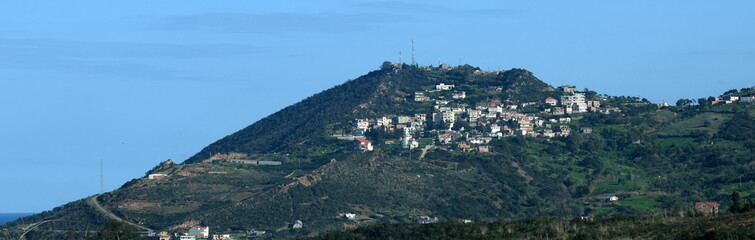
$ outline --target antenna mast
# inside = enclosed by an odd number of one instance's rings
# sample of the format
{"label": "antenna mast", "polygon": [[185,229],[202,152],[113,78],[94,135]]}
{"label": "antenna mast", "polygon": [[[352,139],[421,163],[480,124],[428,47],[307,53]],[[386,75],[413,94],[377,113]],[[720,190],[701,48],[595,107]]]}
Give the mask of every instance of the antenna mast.
{"label": "antenna mast", "polygon": [[104,164],[102,159],[101,158],[100,164],[100,168],[101,172],[100,177],[100,192],[101,194],[104,193]]}
{"label": "antenna mast", "polygon": [[402,65],[403,65],[402,51],[400,49],[399,54],[399,64]]}
{"label": "antenna mast", "polygon": [[415,42],[413,38],[412,40],[412,65],[416,65],[415,56]]}

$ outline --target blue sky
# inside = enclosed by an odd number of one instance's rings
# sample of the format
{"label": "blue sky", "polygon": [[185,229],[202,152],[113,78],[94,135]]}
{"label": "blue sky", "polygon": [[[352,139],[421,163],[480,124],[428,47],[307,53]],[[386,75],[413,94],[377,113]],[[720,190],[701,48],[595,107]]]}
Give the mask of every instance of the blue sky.
{"label": "blue sky", "polygon": [[112,190],[168,158],[181,162],[208,144],[301,99],[378,68],[384,60],[396,62],[400,50],[406,63],[410,61],[411,39],[415,39],[418,64],[471,64],[487,70],[526,68],[551,85],[571,84],[609,94],[645,97],[655,102],[717,95],[729,89],[754,86],[755,69],[754,1],[474,1],[221,1],[7,1],[0,4],[0,110],[0,147],[3,151],[2,162],[0,212],[40,212],[99,192],[99,162],[104,161],[105,190]]}

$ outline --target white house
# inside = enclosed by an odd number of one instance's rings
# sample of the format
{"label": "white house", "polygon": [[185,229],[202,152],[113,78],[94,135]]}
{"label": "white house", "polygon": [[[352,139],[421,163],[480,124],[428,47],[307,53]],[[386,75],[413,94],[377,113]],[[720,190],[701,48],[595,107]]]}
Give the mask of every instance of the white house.
{"label": "white house", "polygon": [[500,106],[497,106],[493,107],[488,107],[488,112],[493,113],[498,113],[503,112],[503,108]]}
{"label": "white house", "polygon": [[454,85],[447,85],[443,83],[441,83],[435,86],[437,90],[449,90],[454,88]]}
{"label": "white house", "polygon": [[454,92],[452,96],[452,98],[457,99],[463,99],[467,96],[466,95],[464,91],[457,91],[459,92]]}
{"label": "white house", "polygon": [[553,106],[557,105],[558,101],[554,98],[552,97],[547,97],[544,101],[545,104]]}
{"label": "white house", "polygon": [[475,121],[481,116],[482,112],[481,110],[469,109],[468,108],[467,113],[470,122],[474,122]]}
{"label": "white house", "polygon": [[576,93],[576,92],[571,95],[569,95],[561,96],[561,104],[565,106],[571,105],[577,103],[584,103],[585,101],[585,97],[583,93]]}
{"label": "white house", "polygon": [[389,125],[393,122],[392,121],[390,118],[386,117],[379,117],[381,118],[377,118],[376,123],[377,126],[382,126]]}
{"label": "white house", "polygon": [[353,126],[357,128],[357,129],[366,130],[369,128],[369,119],[356,119],[353,124]]}
{"label": "white house", "polygon": [[496,133],[501,131],[501,126],[500,126],[496,124],[492,124],[490,125],[491,129],[491,133]]}
{"label": "white house", "polygon": [[210,239],[215,240],[219,240],[223,239],[228,240],[232,239],[230,235],[231,234],[213,234]]}
{"label": "white house", "polygon": [[398,124],[402,124],[407,123],[412,121],[412,117],[408,116],[398,116],[396,117],[395,118],[395,122]]}
{"label": "white house", "polygon": [[207,226],[200,226],[199,225],[192,227],[189,231],[189,236],[193,236],[197,238],[208,238],[209,236],[209,227]]}
{"label": "white house", "polygon": [[418,147],[419,145],[418,141],[417,141],[413,138],[409,136],[404,136],[406,137],[402,138],[402,148],[407,149],[413,149]]}
{"label": "white house", "polygon": [[355,138],[355,148],[356,150],[365,151],[372,151],[373,149],[373,147],[370,141],[366,139],[362,138]]}

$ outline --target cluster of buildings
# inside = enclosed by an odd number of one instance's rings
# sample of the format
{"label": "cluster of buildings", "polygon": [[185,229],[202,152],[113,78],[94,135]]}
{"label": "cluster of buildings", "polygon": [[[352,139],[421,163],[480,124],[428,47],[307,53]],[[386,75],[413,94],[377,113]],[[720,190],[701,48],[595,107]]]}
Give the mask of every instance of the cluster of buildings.
{"label": "cluster of buildings", "polygon": [[190,228],[188,232],[177,232],[172,234],[172,235],[167,232],[154,233],[154,232],[147,234],[146,239],[151,240],[234,240],[229,234],[210,234],[208,226],[197,225]]}
{"label": "cluster of buildings", "polygon": [[[584,93],[578,92],[574,86],[563,86],[559,88],[563,95],[558,99],[551,97],[546,98],[539,102],[529,102],[506,105],[498,103],[486,103],[473,106],[463,101],[467,96],[466,92],[457,90],[455,85],[441,83],[434,86],[433,90],[415,92],[412,100],[423,102],[434,102],[432,113],[418,113],[411,115],[396,115],[380,117],[373,119],[356,119],[352,124],[354,132],[356,150],[367,151],[372,151],[372,143],[363,136],[369,129],[383,129],[387,131],[403,130],[404,134],[401,140],[402,147],[410,149],[418,147],[418,141],[412,136],[428,131],[433,132],[436,142],[442,145],[449,145],[461,151],[470,152],[488,152],[490,148],[486,145],[495,138],[507,137],[516,135],[533,137],[540,136],[549,138],[569,135],[573,132],[568,125],[572,119],[567,114],[592,112],[599,113],[608,113],[621,111],[617,108],[601,106],[600,101],[587,100]],[[487,87],[486,92],[492,94],[501,93],[502,87]],[[524,113],[521,109],[535,107],[541,112],[535,113]],[[435,99],[431,98],[430,93],[449,91],[443,94],[433,94],[446,96]],[[433,129],[426,129],[431,121]],[[458,124],[468,127],[453,127]]]}
{"label": "cluster of buildings", "polygon": [[711,105],[720,104],[730,104],[736,102],[749,102],[747,103],[755,102],[755,96],[737,97],[739,96],[725,96],[727,97],[720,98],[716,97],[711,101]]}
{"label": "cluster of buildings", "polygon": [[[147,233],[146,239],[149,240],[232,240],[236,239],[229,234],[210,234],[209,227],[205,226],[198,225],[192,227],[186,232],[177,232],[170,234],[167,232],[161,232],[157,233],[153,232]],[[259,237],[265,235],[266,231],[255,230],[247,231],[246,237]]]}

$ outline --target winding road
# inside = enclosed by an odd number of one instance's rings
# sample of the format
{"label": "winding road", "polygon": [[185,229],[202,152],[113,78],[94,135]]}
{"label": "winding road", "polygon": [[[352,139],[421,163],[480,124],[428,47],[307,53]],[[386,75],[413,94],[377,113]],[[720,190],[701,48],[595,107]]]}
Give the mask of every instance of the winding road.
{"label": "winding road", "polygon": [[87,202],[98,211],[108,217],[112,219],[143,230],[151,232],[155,231],[151,229],[132,222],[125,220],[106,210],[105,208],[101,206],[97,199],[97,197],[101,195],[99,194],[92,196],[87,199]]}

